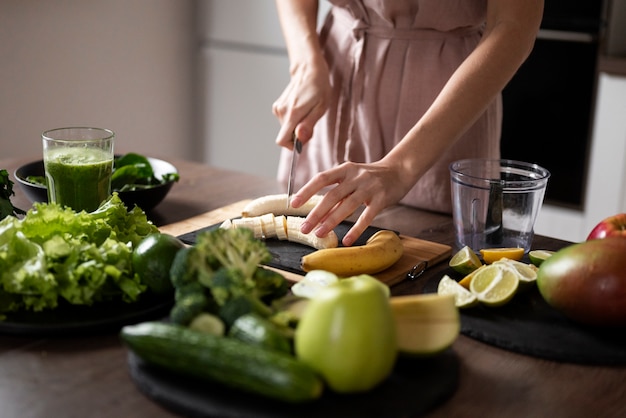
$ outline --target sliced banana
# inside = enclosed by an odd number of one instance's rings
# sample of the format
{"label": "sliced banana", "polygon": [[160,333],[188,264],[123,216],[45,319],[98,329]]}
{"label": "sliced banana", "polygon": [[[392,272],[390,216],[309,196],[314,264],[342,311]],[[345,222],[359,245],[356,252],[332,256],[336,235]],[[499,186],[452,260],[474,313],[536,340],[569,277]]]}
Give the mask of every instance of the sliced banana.
{"label": "sliced banana", "polygon": [[331,231],[327,236],[321,238],[316,236],[313,232],[308,234],[303,234],[300,230],[301,225],[305,218],[301,217],[279,215],[279,216],[269,213],[261,216],[237,218],[222,223],[221,228],[239,228],[243,227],[251,229],[254,233],[254,236],[261,239],[276,238],[309,246],[318,249],[334,248],[338,246],[338,238],[335,232]]}

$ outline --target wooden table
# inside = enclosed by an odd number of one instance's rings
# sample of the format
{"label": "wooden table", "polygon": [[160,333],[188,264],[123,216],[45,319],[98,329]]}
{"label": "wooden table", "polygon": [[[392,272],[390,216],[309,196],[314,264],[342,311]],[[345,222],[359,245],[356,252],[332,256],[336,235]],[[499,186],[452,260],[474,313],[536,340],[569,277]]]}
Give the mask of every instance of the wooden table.
{"label": "wooden table", "polygon": [[[0,336],[0,416],[5,417],[171,417],[175,415],[153,402],[138,391],[128,373],[126,351],[116,334],[85,337],[39,338]],[[458,390],[449,400],[428,415],[434,417],[588,417],[592,416],[615,417],[626,416],[626,367],[594,367],[554,362],[508,352],[460,335],[453,348],[460,360],[460,377]],[[158,227],[189,218],[240,200],[282,191],[273,179],[267,179],[178,160],[170,160],[180,171],[181,179],[168,196],[149,216]],[[453,246],[453,231],[450,217],[403,207],[393,207],[383,212],[375,221],[376,226],[398,230],[404,234]],[[417,282],[405,281],[393,287],[393,294],[417,293],[427,278],[441,275],[447,263],[430,268]],[[12,200],[16,206],[26,209],[31,206],[13,178],[13,171],[30,159],[0,159],[0,169],[7,169],[15,183],[16,195]],[[535,237],[534,248],[558,249],[568,243],[545,237]]]}

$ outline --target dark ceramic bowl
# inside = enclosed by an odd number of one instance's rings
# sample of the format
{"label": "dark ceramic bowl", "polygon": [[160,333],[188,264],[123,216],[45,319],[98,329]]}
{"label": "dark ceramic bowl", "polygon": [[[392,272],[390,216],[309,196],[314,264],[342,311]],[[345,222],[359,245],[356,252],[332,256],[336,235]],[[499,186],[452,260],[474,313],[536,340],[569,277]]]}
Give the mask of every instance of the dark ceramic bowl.
{"label": "dark ceramic bowl", "polygon": [[[165,198],[175,182],[173,181],[147,189],[119,192],[119,196],[126,206],[131,209],[136,205],[145,211],[149,211],[159,204]],[[44,176],[44,168],[43,159],[23,165],[15,171],[14,176],[19,185],[31,202],[48,202],[47,187],[29,182],[25,179],[29,176]],[[148,157],[150,163],[157,178],[161,178],[164,174],[173,173],[177,173],[177,169],[173,165],[168,162],[154,158]]]}

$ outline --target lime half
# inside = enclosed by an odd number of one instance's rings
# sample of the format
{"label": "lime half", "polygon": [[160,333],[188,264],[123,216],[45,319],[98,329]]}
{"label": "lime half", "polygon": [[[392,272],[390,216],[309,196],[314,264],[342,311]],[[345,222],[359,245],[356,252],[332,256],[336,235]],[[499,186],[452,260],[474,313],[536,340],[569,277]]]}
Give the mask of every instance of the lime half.
{"label": "lime half", "polygon": [[464,247],[455,254],[454,254],[449,263],[449,265],[452,269],[461,274],[466,275],[470,273],[479,268],[482,264],[479,258],[469,246],[464,246]]}
{"label": "lime half", "polygon": [[546,250],[533,250],[528,253],[531,263],[538,267],[542,264],[541,263],[554,254],[554,251]]}

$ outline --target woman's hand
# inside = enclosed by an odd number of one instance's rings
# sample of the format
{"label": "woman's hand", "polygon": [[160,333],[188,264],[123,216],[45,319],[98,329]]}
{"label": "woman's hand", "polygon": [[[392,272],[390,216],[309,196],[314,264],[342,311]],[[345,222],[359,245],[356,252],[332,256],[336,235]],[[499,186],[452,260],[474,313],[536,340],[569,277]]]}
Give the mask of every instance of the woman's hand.
{"label": "woman's hand", "polygon": [[351,246],[371,223],[378,213],[387,207],[399,202],[411,187],[412,182],[402,182],[400,170],[391,165],[387,165],[381,161],[369,164],[363,164],[347,162],[336,167],[316,175],[292,197],[291,203],[294,207],[298,207],[305,203],[310,197],[326,187],[334,185],[325,195],[321,202],[311,211],[302,225],[302,233],[308,233],[314,230],[316,235],[321,237],[327,234],[363,204],[365,208],[351,229],[347,232],[342,241],[343,246]]}
{"label": "woman's hand", "polygon": [[293,145],[292,135],[294,131],[300,141],[304,144],[312,138],[314,126],[327,109],[331,94],[331,88],[328,67],[323,59],[314,64],[300,65],[292,70],[291,80],[281,95],[273,104],[272,111],[282,125],[276,139],[278,145],[291,149]]}

